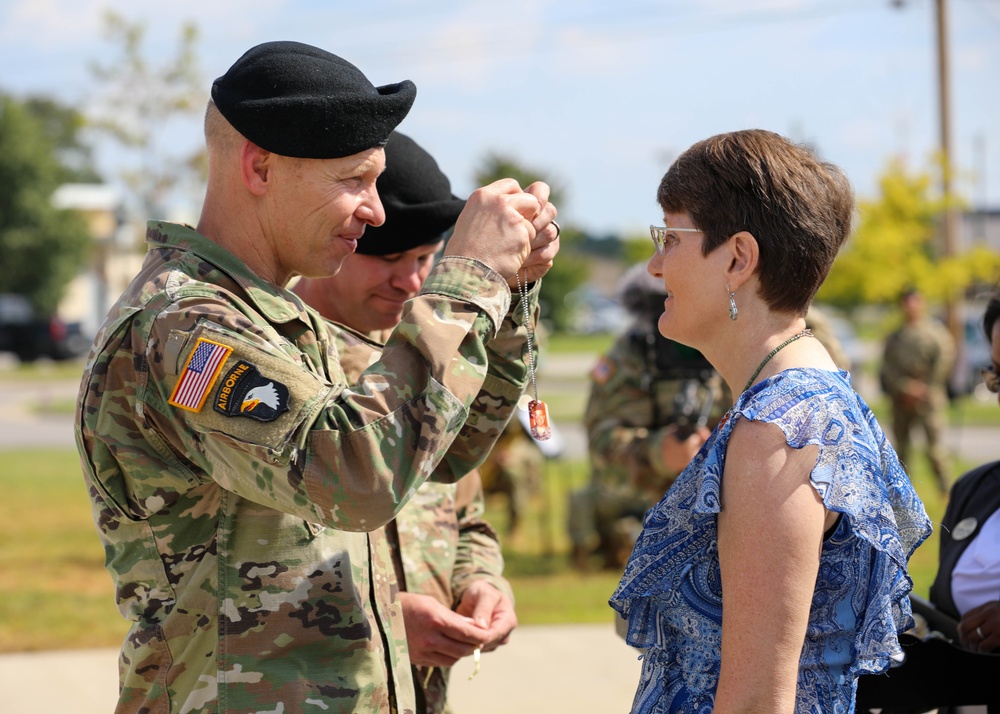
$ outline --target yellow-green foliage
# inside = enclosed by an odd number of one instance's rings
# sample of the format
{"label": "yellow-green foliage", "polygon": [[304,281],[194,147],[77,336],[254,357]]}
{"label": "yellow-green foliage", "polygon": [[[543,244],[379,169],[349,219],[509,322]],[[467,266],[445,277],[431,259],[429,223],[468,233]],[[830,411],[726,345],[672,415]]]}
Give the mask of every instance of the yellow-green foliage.
{"label": "yellow-green foliage", "polygon": [[858,228],[835,262],[830,275],[817,296],[817,300],[847,307],[863,304],[883,304],[893,302],[906,287],[915,286],[935,301],[960,297],[966,289],[977,283],[994,283],[1000,276],[1000,256],[980,246],[958,255],[944,256],[938,238],[946,204],[934,191],[935,180],[930,172],[909,173],[900,161],[891,161],[879,182],[880,196],[870,200],[858,200]]}

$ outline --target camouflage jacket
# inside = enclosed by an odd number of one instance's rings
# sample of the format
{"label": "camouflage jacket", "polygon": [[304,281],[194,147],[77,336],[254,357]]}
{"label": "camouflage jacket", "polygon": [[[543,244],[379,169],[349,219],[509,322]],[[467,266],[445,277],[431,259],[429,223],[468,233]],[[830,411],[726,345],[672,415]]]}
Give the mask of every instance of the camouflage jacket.
{"label": "camouflage jacket", "polygon": [[[485,506],[481,479],[478,470],[473,470],[455,485],[426,481],[386,529],[397,579],[404,591],[431,596],[450,609],[457,607],[470,583],[485,580],[504,592],[513,602],[513,593],[508,582],[502,576],[504,563],[497,534],[485,519]],[[376,336],[360,334],[336,323],[337,349],[348,381],[356,378],[377,359],[383,346]],[[417,709],[428,714],[441,714],[447,711],[448,668],[415,667],[413,671],[416,686],[421,689],[423,707]],[[529,301],[537,301],[538,285],[529,294]]]}
{"label": "camouflage jacket", "polygon": [[400,613],[392,606],[393,570],[380,556],[388,551],[367,535],[390,521],[428,475],[454,481],[478,465],[504,426],[527,381],[521,310],[511,310],[508,286],[483,264],[464,258],[441,259],[407,310],[379,360],[350,388],[326,322],[291,293],[259,279],[234,255],[187,227],[151,221],[145,263],[98,334],[81,383],[76,433],[84,474],[121,613],[133,623],[120,655],[120,712],[407,711],[414,710],[414,694],[405,649],[388,623]]}
{"label": "camouflage jacket", "polygon": [[916,380],[927,384],[931,389],[931,400],[943,406],[946,396],[946,386],[953,364],[955,350],[953,340],[944,325],[932,319],[923,319],[911,325],[904,325],[888,336],[884,349],[880,378],[882,383],[889,396],[896,397],[902,393],[908,380]]}
{"label": "camouflage jacket", "polygon": [[616,339],[609,351],[601,357],[590,373],[591,389],[584,416],[594,481],[597,488],[625,494],[639,491],[655,504],[680,472],[669,470],[663,460],[662,445],[668,427],[678,422],[683,404],[699,413],[708,405],[707,429],[713,428],[731,404],[731,397],[721,378],[712,368],[701,373],[697,379],[685,379],[657,367],[653,326],[642,324],[634,327]]}

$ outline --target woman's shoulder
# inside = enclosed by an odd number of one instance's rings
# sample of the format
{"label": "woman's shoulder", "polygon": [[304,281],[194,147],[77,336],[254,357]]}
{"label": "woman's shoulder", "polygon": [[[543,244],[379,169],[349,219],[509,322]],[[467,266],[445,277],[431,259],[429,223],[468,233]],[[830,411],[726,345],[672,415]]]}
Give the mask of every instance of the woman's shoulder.
{"label": "woman's shoulder", "polygon": [[844,370],[831,370],[814,367],[793,367],[774,374],[748,390],[748,394],[758,393],[765,396],[796,395],[803,397],[819,395],[826,395],[843,398],[854,393],[850,373]]}
{"label": "woman's shoulder", "polygon": [[791,438],[794,433],[802,430],[823,429],[830,420],[839,421],[845,418],[855,422],[867,422],[870,411],[851,385],[849,373],[842,371],[837,372],[814,368],[793,368],[778,373],[757,384],[741,396],[733,410],[749,420],[776,423]]}

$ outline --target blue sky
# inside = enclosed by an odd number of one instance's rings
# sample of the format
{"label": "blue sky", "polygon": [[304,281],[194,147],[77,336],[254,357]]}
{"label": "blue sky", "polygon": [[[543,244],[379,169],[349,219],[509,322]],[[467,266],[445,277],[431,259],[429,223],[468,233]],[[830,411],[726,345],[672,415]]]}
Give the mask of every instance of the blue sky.
{"label": "blue sky", "polygon": [[[461,196],[473,189],[473,174],[489,151],[503,153],[551,177],[566,192],[561,218],[592,232],[641,233],[660,218],[654,198],[657,183],[672,157],[697,140],[719,132],[752,127],[767,128],[814,145],[825,158],[845,167],[861,198],[875,194],[878,176],[892,157],[903,157],[913,169],[927,168],[939,141],[934,0],[904,0],[899,8],[889,0],[509,0],[373,0],[366,2],[303,0],[173,0],[167,3],[138,0],[0,0],[0,89],[17,94],[42,93],[80,104],[95,89],[86,62],[107,59],[110,49],[100,32],[103,7],[149,24],[148,55],[154,60],[171,55],[182,21],[193,20],[201,31],[198,49],[206,90],[248,48],[265,40],[292,39],[323,47],[358,65],[377,85],[411,78],[418,86],[417,103],[400,128],[433,153]],[[948,0],[952,129],[960,192],[975,205],[1000,205],[1000,0]],[[173,142],[194,148],[201,140],[199,122],[174,129]],[[111,173],[116,155],[101,152],[102,168]]]}

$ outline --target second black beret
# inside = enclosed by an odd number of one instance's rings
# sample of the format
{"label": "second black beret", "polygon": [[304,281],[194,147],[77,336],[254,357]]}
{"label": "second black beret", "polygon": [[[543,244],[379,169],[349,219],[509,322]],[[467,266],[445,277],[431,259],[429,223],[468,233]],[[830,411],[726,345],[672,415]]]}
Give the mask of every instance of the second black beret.
{"label": "second black beret", "polygon": [[432,156],[409,137],[394,131],[385,146],[386,168],[377,181],[377,189],[386,214],[385,223],[378,227],[368,226],[356,249],[357,253],[369,255],[391,255],[439,241],[455,224],[466,203],[452,193],[449,180]]}

